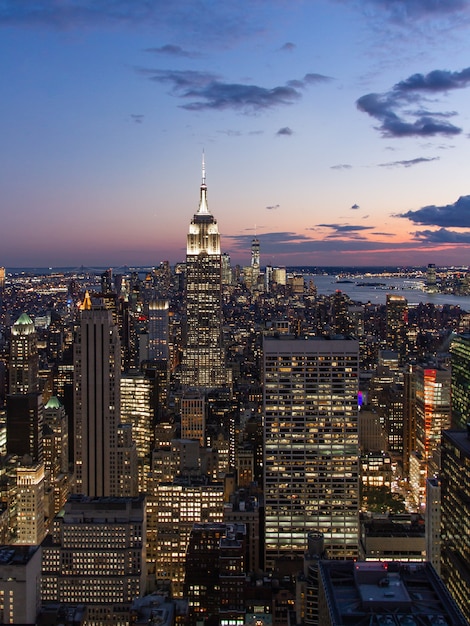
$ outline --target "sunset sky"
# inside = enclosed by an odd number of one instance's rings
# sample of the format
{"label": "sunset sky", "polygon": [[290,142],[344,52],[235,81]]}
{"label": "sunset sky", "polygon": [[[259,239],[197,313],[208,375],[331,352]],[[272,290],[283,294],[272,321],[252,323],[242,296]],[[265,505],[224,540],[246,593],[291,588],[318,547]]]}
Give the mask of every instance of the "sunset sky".
{"label": "sunset sky", "polygon": [[0,267],[155,265],[162,261],[183,261],[189,222],[198,207],[202,152],[205,156],[209,209],[218,221],[223,251],[229,253],[233,263],[249,264],[251,239],[260,239],[261,265],[470,265],[470,0],[19,0],[0,0],[0,186],[1,228]]}

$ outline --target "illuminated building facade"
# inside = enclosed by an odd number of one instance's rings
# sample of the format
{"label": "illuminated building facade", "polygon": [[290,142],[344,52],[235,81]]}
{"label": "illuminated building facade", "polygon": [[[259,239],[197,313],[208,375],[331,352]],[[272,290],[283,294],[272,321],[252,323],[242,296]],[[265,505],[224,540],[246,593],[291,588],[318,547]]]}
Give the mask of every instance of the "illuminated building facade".
{"label": "illuminated building facade", "polygon": [[57,602],[66,605],[86,604],[88,611],[87,625],[121,624],[128,623],[128,613],[133,600],[144,593],[146,576],[145,558],[146,532],[145,497],[129,498],[90,498],[80,495],[74,495],[69,498],[62,513],[54,519],[52,532],[46,538],[42,545],[43,556],[41,594],[43,602]]}
{"label": "illuminated building facade", "polygon": [[450,347],[452,371],[451,380],[452,412],[452,427],[465,429],[470,419],[470,333],[453,336]]}
{"label": "illuminated building facade", "polygon": [[157,583],[170,583],[173,597],[182,597],[185,572],[186,554],[191,531],[195,523],[216,522],[223,522],[223,505],[224,499],[223,484],[203,484],[207,481],[182,479],[171,483],[160,483],[150,484],[148,488],[148,505],[147,509],[148,529],[148,543],[147,556],[150,567],[155,567],[155,576]]}
{"label": "illuminated building facade", "polygon": [[37,343],[37,334],[33,322],[27,314],[23,313],[13,325],[11,329],[11,341],[9,371],[9,394],[25,394],[38,391],[38,369],[39,365]]}
{"label": "illuminated building facade", "polygon": [[120,343],[117,326],[113,322],[111,310],[106,309],[100,298],[92,302],[87,293],[82,307],[80,325],[74,345],[74,385],[75,401],[74,405],[75,445],[75,492],[94,497],[111,496],[120,496],[116,462],[117,436],[117,428],[120,418],[120,395],[121,359]]}
{"label": "illuminated building facade", "polygon": [[139,490],[144,493],[146,476],[150,468],[150,452],[152,443],[154,439],[155,407],[155,386],[153,378],[139,372],[128,372],[121,376],[120,383],[121,423],[132,425],[132,435],[136,445],[139,480]]}
{"label": "illuminated building facade", "polygon": [[273,569],[280,562],[301,557],[306,548],[308,532],[320,532],[324,534],[325,548],[332,558],[355,558],[358,552],[359,522],[358,434],[358,372],[359,346],[357,341],[350,339],[295,338],[279,336],[264,338],[264,413],[265,471],[264,490],[265,498],[266,568]]}
{"label": "illuminated building facade", "polygon": [[463,430],[447,430],[442,433],[440,482],[441,488],[441,575],[447,587],[470,624],[470,531],[470,435],[468,429]]}
{"label": "illuminated building facade", "polygon": [[201,388],[207,390],[224,386],[226,382],[226,373],[224,353],[222,341],[221,262],[220,239],[217,222],[208,209],[204,162],[200,196],[199,210],[192,218],[187,239],[185,300],[186,322],[182,370],[182,382],[184,386]]}
{"label": "illuminated building facade", "polygon": [[17,482],[17,536],[15,542],[19,544],[34,545],[39,545],[45,537],[44,514],[44,464],[41,463],[30,466],[22,465],[16,468]]}
{"label": "illuminated building facade", "polygon": [[439,467],[439,460],[441,436],[442,430],[449,428],[451,419],[451,374],[450,370],[441,368],[421,366],[414,367],[415,385],[416,452],[418,457],[423,465],[419,499],[421,504],[425,502],[425,482],[427,478],[437,474]]}
{"label": "illuminated building facade", "polygon": [[205,416],[206,408],[204,395],[196,391],[188,390],[181,399],[180,409],[181,415],[181,438],[198,440],[201,446],[205,446],[205,425],[206,421]]}

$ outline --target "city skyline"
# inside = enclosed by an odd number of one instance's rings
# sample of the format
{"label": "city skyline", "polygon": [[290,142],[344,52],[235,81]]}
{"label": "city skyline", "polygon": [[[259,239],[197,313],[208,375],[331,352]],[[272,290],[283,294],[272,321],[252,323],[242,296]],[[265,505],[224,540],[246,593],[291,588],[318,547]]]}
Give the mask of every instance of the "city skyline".
{"label": "city skyline", "polygon": [[187,223],[197,211],[201,156],[205,154],[209,211],[217,217],[223,253],[228,253],[235,264],[250,265],[251,239],[259,238],[261,265],[463,265],[470,257],[470,195],[465,178],[470,128],[467,111],[470,82],[469,44],[470,6],[469,0],[348,0],[228,2],[193,1],[173,3],[111,0],[20,3],[5,0],[0,11],[0,64],[3,88],[0,109],[2,124],[2,265],[7,267],[147,265],[184,260]]}

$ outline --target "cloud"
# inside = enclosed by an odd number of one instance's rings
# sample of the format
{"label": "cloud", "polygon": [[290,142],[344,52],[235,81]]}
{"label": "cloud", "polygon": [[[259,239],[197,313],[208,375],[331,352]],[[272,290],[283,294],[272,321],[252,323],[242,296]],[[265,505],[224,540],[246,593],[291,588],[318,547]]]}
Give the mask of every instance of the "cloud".
{"label": "cloud", "polygon": [[353,204],[350,208],[353,210],[356,210],[360,208],[361,207],[357,204]]}
{"label": "cloud", "polygon": [[144,115],[140,114],[131,114],[131,118],[134,122],[139,124],[143,123],[144,117]]}
{"label": "cloud", "polygon": [[330,169],[339,170],[344,170],[351,169],[352,167],[351,165],[347,164],[338,164],[336,165],[330,166]]}
{"label": "cloud", "polygon": [[451,244],[455,245],[462,244],[470,244],[470,231],[462,232],[457,232],[449,230],[445,228],[440,228],[439,230],[433,231],[429,230],[417,231],[413,234],[414,238],[422,243],[429,244]]}
{"label": "cloud", "polygon": [[426,157],[419,157],[414,159],[408,160],[401,160],[397,161],[378,164],[378,167],[399,167],[399,166],[403,167],[408,168],[415,165],[427,162],[435,161],[440,159],[440,157],[424,158]]}
{"label": "cloud", "polygon": [[[381,94],[375,93],[369,93],[359,98],[356,103],[357,108],[366,113],[381,123],[378,129],[384,137],[396,137],[419,136],[424,137],[438,135],[451,136],[461,133],[462,129],[445,120],[453,116],[456,112],[443,112],[429,111],[424,105],[423,93],[446,93],[451,90],[464,88],[470,85],[470,68],[466,68],[459,72],[452,72],[445,70],[434,70],[425,75],[421,74],[415,74],[398,83],[389,91]],[[414,105],[414,110],[410,110],[410,104]]]}
{"label": "cloud", "polygon": [[283,127],[278,130],[276,134],[278,136],[290,136],[294,134],[294,132],[291,128],[287,127]]}
{"label": "cloud", "polygon": [[416,224],[430,225],[444,227],[470,228],[470,195],[459,197],[455,203],[442,206],[431,205],[425,206],[415,211],[410,211],[398,215],[398,217],[403,217],[409,219]]}
{"label": "cloud", "polygon": [[232,109],[244,112],[256,112],[279,106],[291,104],[301,98],[303,89],[311,83],[329,79],[316,74],[306,74],[303,79],[291,81],[284,85],[267,88],[255,85],[224,82],[220,76],[211,73],[191,70],[167,70],[138,68],[137,71],[142,74],[147,75],[150,80],[171,85],[171,94],[179,98],[192,101],[187,104],[182,104],[181,108],[194,111],[205,110],[219,110]]}
{"label": "cloud", "polygon": [[176,57],[191,58],[196,58],[202,56],[199,53],[187,51],[177,45],[167,44],[166,45],[159,47],[148,48],[144,51],[154,53],[160,55],[167,55]]}
{"label": "cloud", "polygon": [[334,239],[346,237],[356,239],[366,239],[358,233],[362,231],[371,230],[375,227],[369,226],[353,225],[349,225],[321,223],[316,226],[330,229],[334,231],[326,236],[327,239],[336,238]]}
{"label": "cloud", "polygon": [[279,208],[281,206],[278,204],[274,205],[264,207],[268,210],[275,210]]}
{"label": "cloud", "polygon": [[296,48],[296,45],[294,43],[290,42],[287,42],[281,46],[280,51],[291,52]]}

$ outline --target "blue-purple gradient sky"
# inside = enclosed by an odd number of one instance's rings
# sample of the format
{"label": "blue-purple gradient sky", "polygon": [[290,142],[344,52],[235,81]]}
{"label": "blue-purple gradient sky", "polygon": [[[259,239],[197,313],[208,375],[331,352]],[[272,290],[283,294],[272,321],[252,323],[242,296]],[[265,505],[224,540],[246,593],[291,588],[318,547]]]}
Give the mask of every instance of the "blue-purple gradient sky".
{"label": "blue-purple gradient sky", "polygon": [[249,264],[251,239],[257,234],[261,247],[261,263],[277,265],[468,265],[470,259],[470,0],[137,0],[0,0],[0,181],[1,231],[0,266],[152,265],[184,260],[188,224],[198,206],[202,151],[205,152],[209,208],[218,221],[223,251],[229,253],[233,263]]}

